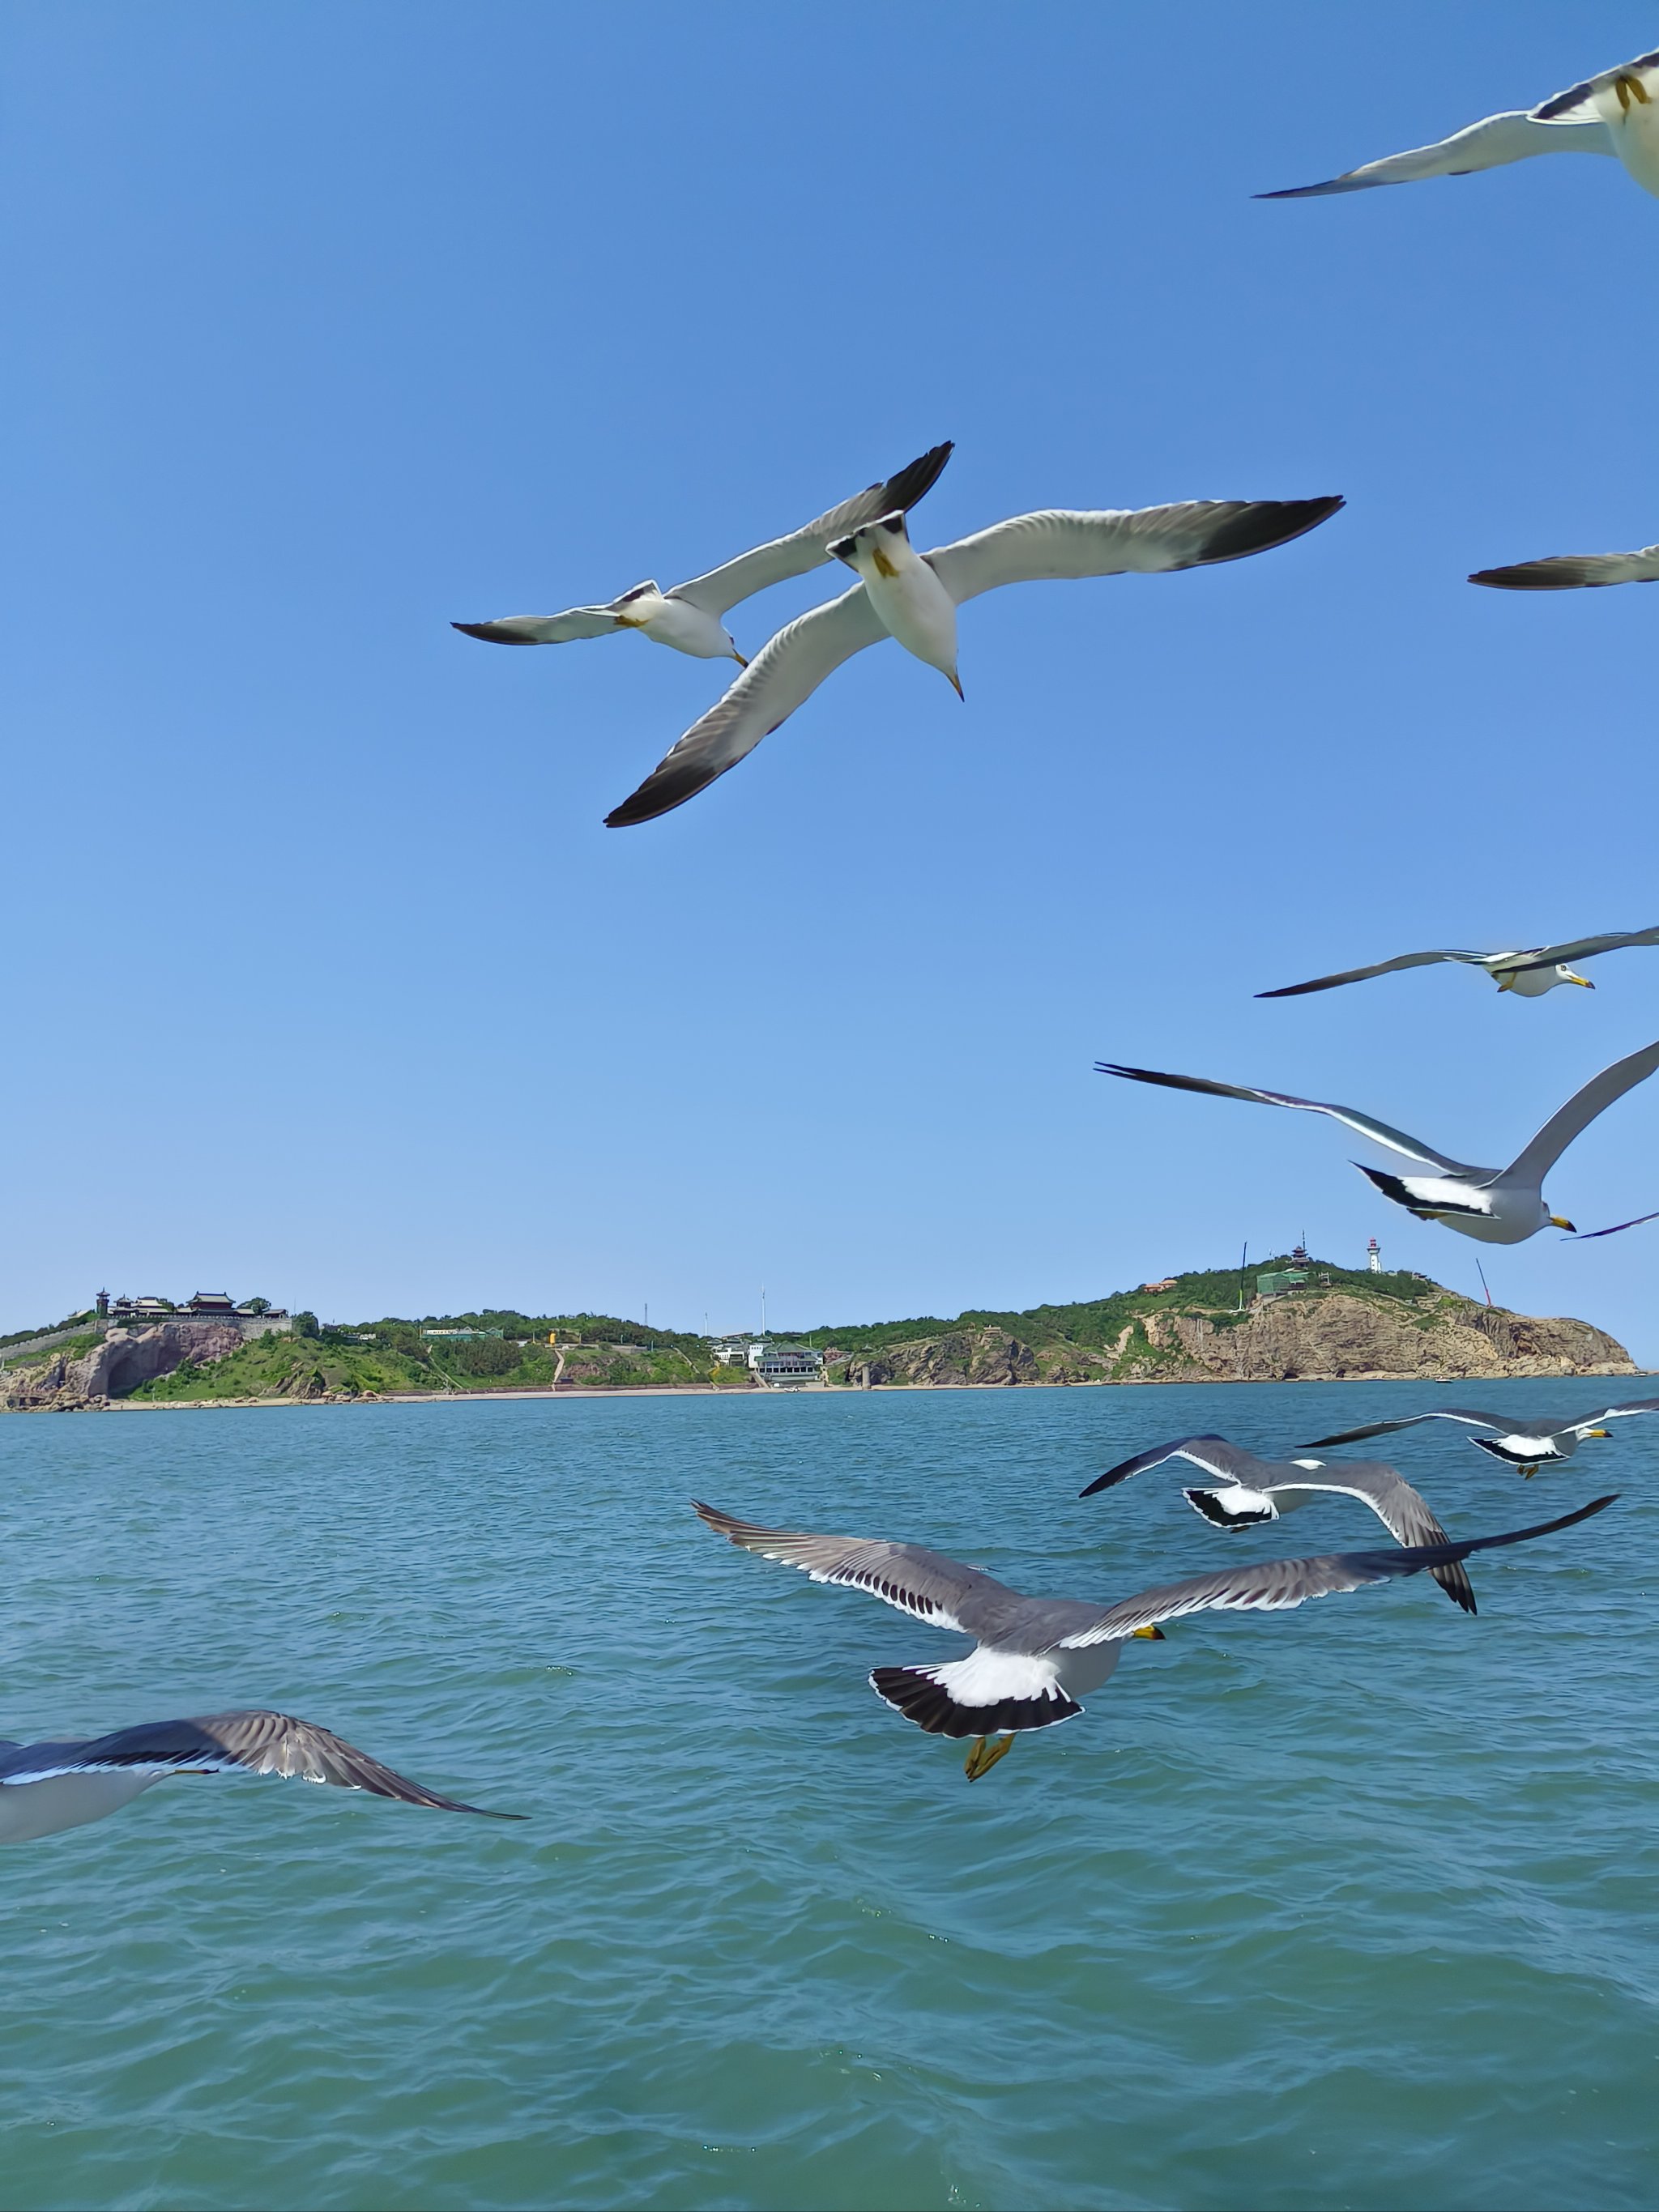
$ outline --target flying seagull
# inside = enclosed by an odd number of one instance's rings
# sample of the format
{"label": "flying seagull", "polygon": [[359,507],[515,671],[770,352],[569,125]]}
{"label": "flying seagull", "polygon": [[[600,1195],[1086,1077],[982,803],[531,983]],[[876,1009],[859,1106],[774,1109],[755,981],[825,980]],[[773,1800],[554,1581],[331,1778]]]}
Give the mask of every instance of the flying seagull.
{"label": "flying seagull", "polygon": [[815,1581],[860,1588],[925,1622],[973,1637],[975,1648],[961,1660],[934,1665],[877,1668],[868,1679],[879,1696],[927,1733],[974,1740],[963,1771],[975,1781],[1007,1752],[1015,1733],[1054,1725],[1081,1712],[1080,1698],[1108,1680],[1128,1638],[1162,1639],[1161,1622],[1206,1609],[1274,1610],[1450,1565],[1473,1553],[1555,1533],[1614,1503],[1614,1493],[1550,1522],[1492,1536],[1422,1547],[1255,1563],[1160,1587],[1108,1607],[1068,1599],[1027,1596],[969,1566],[921,1547],[846,1536],[789,1532],[759,1527],[699,1503],[693,1508],[709,1528],[743,1548],[803,1571]]}
{"label": "flying seagull", "polygon": [[[1355,1164],[1383,1194],[1421,1219],[1432,1220],[1485,1243],[1516,1244],[1551,1224],[1576,1234],[1572,1223],[1549,1212],[1541,1195],[1542,1179],[1572,1140],[1611,1104],[1659,1067],[1659,1042],[1616,1061],[1589,1081],[1547,1121],[1508,1168],[1489,1169],[1462,1164],[1386,1124],[1345,1106],[1276,1092],[1114,1064],[1097,1063],[1097,1071],[1153,1085],[1330,1115],[1362,1135],[1438,1173],[1427,1176],[1395,1175]],[[1634,1220],[1615,1225],[1620,1229],[1638,1224]]]}
{"label": "flying seagull", "polygon": [[830,542],[885,514],[904,510],[920,500],[937,480],[953,451],[948,441],[927,452],[893,477],[843,502],[789,534],[750,550],[711,571],[663,591],[653,580],[638,584],[606,605],[577,607],[547,617],[509,617],[477,623],[457,623],[451,626],[483,641],[509,645],[556,643],[637,630],[652,641],[699,658],[731,658],[748,665],[720,619],[734,604],[777,582],[808,571],[830,559]]}
{"label": "flying seagull", "polygon": [[327,1730],[301,1719],[271,1711],[247,1710],[131,1726],[92,1740],[20,1744],[0,1741],[0,1843],[30,1841],[107,1817],[168,1776],[240,1770],[353,1789],[430,1808],[516,1820],[520,1815],[491,1813],[436,1794],[398,1774]]}
{"label": "flying seagull", "polygon": [[1504,1463],[1521,1470],[1528,1479],[1542,1466],[1560,1464],[1571,1457],[1585,1437],[1607,1438],[1612,1432],[1602,1424],[1613,1419],[1659,1412],[1659,1398],[1616,1404],[1577,1419],[1541,1415],[1530,1418],[1525,1428],[1516,1426],[1512,1418],[1450,1407],[1368,1425],[1318,1440],[1306,1449],[1334,1447],[1401,1430],[1423,1422],[1443,1419],[1494,1431],[1491,1437],[1471,1437],[1468,1441]]}
{"label": "flying seagull", "polygon": [[[1386,1463],[1358,1461],[1328,1468],[1317,1458],[1266,1461],[1219,1436],[1203,1433],[1152,1446],[1108,1469],[1079,1493],[1085,1498],[1176,1457],[1217,1478],[1213,1486],[1187,1487],[1183,1493],[1194,1508],[1215,1526],[1232,1530],[1273,1522],[1323,1494],[1345,1494],[1367,1504],[1403,1547],[1425,1547],[1449,1543],[1448,1534],[1417,1490]],[[1430,1568],[1433,1577],[1455,1603],[1472,1614],[1477,1608],[1467,1573],[1460,1562]]]}
{"label": "flying seagull", "polygon": [[1659,196],[1659,52],[1656,51],[1601,73],[1525,111],[1505,112],[1488,117],[1436,143],[1374,161],[1320,184],[1256,196],[1267,200],[1323,196],[1443,176],[1456,176],[1502,166],[1537,155],[1571,152],[1615,155],[1643,189]]}
{"label": "flying seagull", "polygon": [[1255,994],[1262,1000],[1305,994],[1411,968],[1449,962],[1483,969],[1502,990],[1525,998],[1537,997],[1565,982],[1594,988],[1592,981],[1573,971],[1567,963],[1628,947],[1659,945],[1658,926],[1636,932],[1606,933],[1557,945],[1487,954],[1465,950],[1433,950],[1404,955],[1367,966]]}
{"label": "flying seagull", "polygon": [[957,609],[963,602],[1001,586],[1024,581],[1170,571],[1230,561],[1279,546],[1316,527],[1345,503],[1339,496],[1284,501],[1193,501],[1135,511],[1041,511],[1011,519],[953,544],[919,555],[911,546],[902,513],[888,514],[839,538],[829,549],[862,580],[854,589],[788,623],[771,638],[722,698],[683,736],[649,777],[606,818],[607,827],[632,826],[678,807],[741,760],[799,707],[836,668],[862,649],[890,636],[945,676],[958,693]]}
{"label": "flying seagull", "polygon": [[1510,590],[1552,590],[1599,587],[1626,583],[1659,580],[1659,544],[1631,552],[1582,556],[1553,556],[1475,572],[1468,577],[1470,583]]}

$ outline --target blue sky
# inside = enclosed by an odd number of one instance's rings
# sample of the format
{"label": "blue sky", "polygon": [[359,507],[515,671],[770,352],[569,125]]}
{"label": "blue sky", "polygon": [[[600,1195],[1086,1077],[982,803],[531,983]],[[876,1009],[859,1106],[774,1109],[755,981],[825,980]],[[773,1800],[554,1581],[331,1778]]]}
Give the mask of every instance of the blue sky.
{"label": "blue sky", "polygon": [[[1474,1247],[1388,1206],[1346,1162],[1360,1148],[1333,1123],[1117,1085],[1091,1072],[1105,1057],[1346,1099],[1474,1159],[1499,1161],[1594,1070],[1659,1034],[1659,957],[1606,960],[1597,989],[1521,1006],[1449,969],[1269,1006],[1253,991],[1421,944],[1497,945],[1654,921],[1654,593],[1513,597],[1468,588],[1472,567],[1659,537],[1650,435],[1659,209],[1611,162],[1567,160],[1317,204],[1252,201],[1547,94],[1656,40],[1651,6],[1527,6],[631,8],[19,4],[0,23],[9,321],[3,672],[8,809],[3,1326],[24,1326],[112,1290],[253,1290],[338,1316],[494,1304],[641,1311],[670,1325],[788,1324],[1075,1297],[1295,1240],[1355,1264],[1365,1247],[1475,1291]],[[449,619],[550,608],[693,572],[797,522],[945,436],[958,451],[914,526],[925,545],[1030,507],[1344,492],[1349,510],[1291,550],[1208,573],[1006,592],[963,616],[965,702],[894,647],[864,654],[733,775],[671,817],[620,834],[600,821],[722,687],[722,670],[629,641],[509,653],[457,636]],[[1655,1233],[1488,1255],[1499,1301],[1599,1320],[1659,1359]],[[1549,1196],[1587,1228],[1659,1205],[1652,1085],[1572,1149]],[[823,572],[736,611],[744,647],[838,585]]]}

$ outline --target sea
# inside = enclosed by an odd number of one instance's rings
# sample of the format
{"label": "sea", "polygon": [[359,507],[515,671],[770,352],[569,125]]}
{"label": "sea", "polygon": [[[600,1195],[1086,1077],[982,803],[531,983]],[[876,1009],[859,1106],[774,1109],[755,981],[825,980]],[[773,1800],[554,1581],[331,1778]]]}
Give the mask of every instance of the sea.
{"label": "sea", "polygon": [[0,1730],[21,1741],[263,1705],[315,1719],[432,1788],[522,1818],[498,1823],[249,1776],[171,1779],[102,1824],[1,1852],[0,2201],[5,2207],[1649,2208],[1659,2194],[1659,1424],[1631,1419],[1558,1473],[1525,1482],[1437,1425],[1389,1440],[1455,1534],[1517,1528],[1616,1490],[1617,1506],[1560,1536],[1471,1561],[1480,1614],[1466,1618],[1425,1576],[1274,1614],[1195,1615],[1135,1644],[1082,1717],[1030,1737],[973,1785],[958,1745],[923,1736],[872,1696],[869,1668],[951,1656],[960,1639],[731,1548],[692,1517],[693,1497],[769,1523],[923,1541],[1028,1589],[1108,1601],[1228,1561],[1386,1543],[1365,1510],[1342,1499],[1231,1536],[1189,1510],[1173,1468],[1085,1501],[1083,1485],[1131,1450],[1195,1431],[1285,1451],[1334,1427],[1439,1402],[1583,1412],[1647,1386],[1585,1377],[1563,1382],[849,1392],[20,1416],[0,1420]]}

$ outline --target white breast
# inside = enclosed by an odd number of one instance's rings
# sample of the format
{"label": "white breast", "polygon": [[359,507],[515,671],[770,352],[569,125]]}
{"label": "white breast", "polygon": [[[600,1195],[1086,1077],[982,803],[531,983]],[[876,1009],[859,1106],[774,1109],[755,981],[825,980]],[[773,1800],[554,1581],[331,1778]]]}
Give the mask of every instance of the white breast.
{"label": "white breast", "polygon": [[0,1844],[29,1841],[108,1817],[164,1777],[123,1771],[64,1774],[33,1782],[0,1785]]}

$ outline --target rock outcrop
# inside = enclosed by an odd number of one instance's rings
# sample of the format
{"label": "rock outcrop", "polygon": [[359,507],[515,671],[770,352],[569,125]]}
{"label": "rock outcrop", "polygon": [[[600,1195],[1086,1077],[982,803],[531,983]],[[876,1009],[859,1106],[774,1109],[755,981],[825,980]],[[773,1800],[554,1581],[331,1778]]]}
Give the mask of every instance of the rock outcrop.
{"label": "rock outcrop", "polygon": [[1150,1310],[1127,1324],[1110,1345],[1097,1349],[1061,1340],[1033,1346],[993,1327],[961,1329],[863,1354],[839,1354],[848,1384],[933,1387],[969,1383],[1334,1380],[1632,1375],[1638,1371],[1624,1347],[1605,1333],[1579,1320],[1528,1317],[1436,1291],[1413,1303],[1334,1291],[1258,1300],[1243,1314]]}
{"label": "rock outcrop", "polygon": [[40,1367],[24,1370],[0,1382],[0,1407],[10,1410],[67,1410],[106,1405],[156,1376],[171,1372],[188,1358],[204,1363],[219,1360],[240,1348],[242,1334],[234,1325],[198,1321],[166,1322],[137,1330],[114,1329],[81,1358],[66,1362],[61,1356]]}

